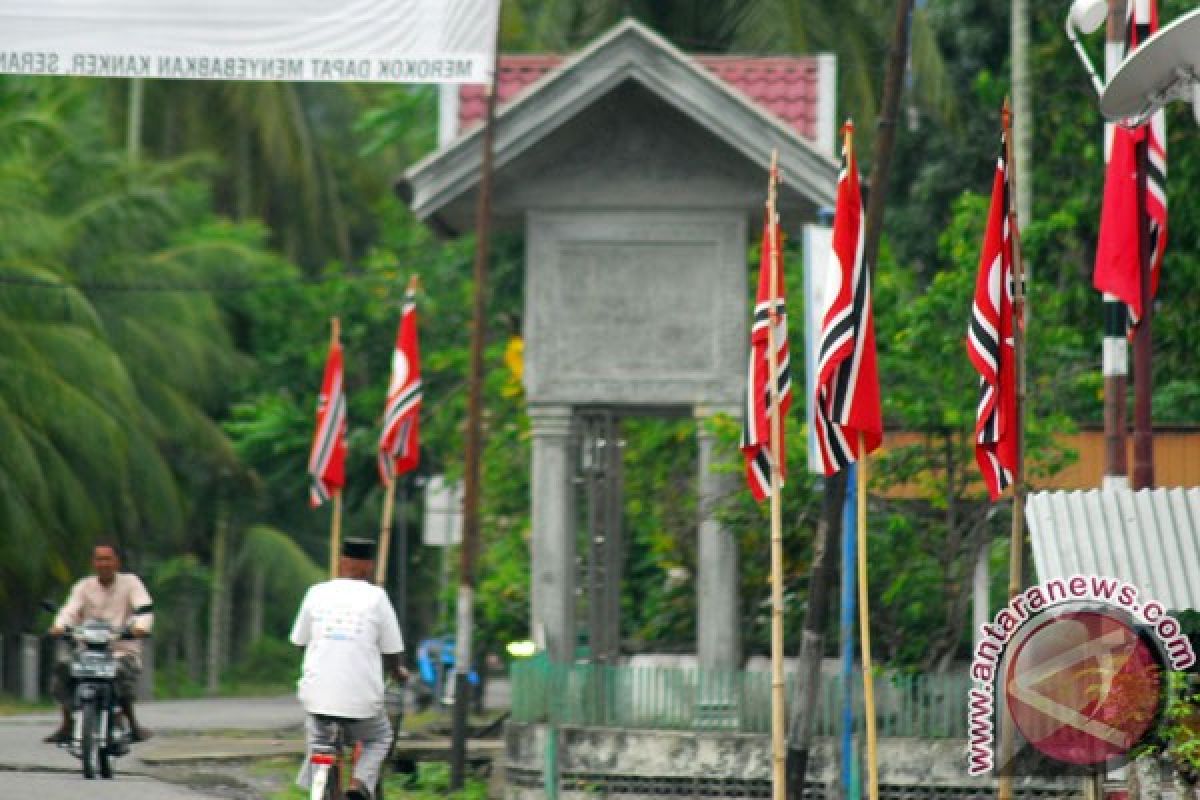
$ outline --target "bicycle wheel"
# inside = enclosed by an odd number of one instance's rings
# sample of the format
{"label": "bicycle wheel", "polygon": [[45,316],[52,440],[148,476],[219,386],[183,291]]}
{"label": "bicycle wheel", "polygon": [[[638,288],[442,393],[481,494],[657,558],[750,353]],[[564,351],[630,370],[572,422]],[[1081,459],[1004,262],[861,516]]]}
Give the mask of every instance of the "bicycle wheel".
{"label": "bicycle wheel", "polygon": [[340,771],[336,761],[331,757],[328,759],[314,760],[312,766],[312,774],[310,788],[310,800],[341,800]]}
{"label": "bicycle wheel", "polygon": [[326,786],[326,790],[322,800],[343,800],[340,765],[336,762],[329,767],[329,778]]}
{"label": "bicycle wheel", "polygon": [[95,705],[89,702],[85,704],[81,710],[82,717],[81,736],[81,758],[83,775],[85,779],[94,779],[98,758],[98,745],[95,734],[96,716]]}

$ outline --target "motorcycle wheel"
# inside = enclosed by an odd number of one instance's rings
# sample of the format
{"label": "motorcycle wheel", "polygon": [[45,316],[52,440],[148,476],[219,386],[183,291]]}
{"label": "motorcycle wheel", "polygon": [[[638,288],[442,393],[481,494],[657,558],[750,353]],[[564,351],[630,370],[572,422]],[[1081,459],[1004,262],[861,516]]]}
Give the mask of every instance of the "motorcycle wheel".
{"label": "motorcycle wheel", "polygon": [[97,750],[99,771],[102,779],[112,779],[114,775],[112,766],[112,762],[110,749],[113,741],[112,720],[112,713],[107,715],[109,730],[97,730],[96,735],[98,740],[103,743]]}
{"label": "motorcycle wheel", "polygon": [[95,706],[91,703],[85,703],[81,710],[82,716],[81,737],[81,752],[82,770],[84,778],[90,780],[95,778],[98,755],[98,743],[95,736],[96,716]]}

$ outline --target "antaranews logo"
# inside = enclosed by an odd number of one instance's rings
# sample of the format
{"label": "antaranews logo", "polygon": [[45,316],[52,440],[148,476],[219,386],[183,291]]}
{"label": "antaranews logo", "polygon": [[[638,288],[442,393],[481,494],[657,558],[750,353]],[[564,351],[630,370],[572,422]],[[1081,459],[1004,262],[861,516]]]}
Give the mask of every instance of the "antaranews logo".
{"label": "antaranews logo", "polygon": [[1183,670],[1195,663],[1195,654],[1179,624],[1159,602],[1140,597],[1138,587],[1112,577],[1077,575],[1036,585],[1015,596],[982,630],[972,661],[968,709],[968,774],[975,776],[997,771],[1032,773],[1047,767],[1059,775],[1066,768],[1110,767],[1130,752],[1156,724],[1163,696],[1164,669]]}

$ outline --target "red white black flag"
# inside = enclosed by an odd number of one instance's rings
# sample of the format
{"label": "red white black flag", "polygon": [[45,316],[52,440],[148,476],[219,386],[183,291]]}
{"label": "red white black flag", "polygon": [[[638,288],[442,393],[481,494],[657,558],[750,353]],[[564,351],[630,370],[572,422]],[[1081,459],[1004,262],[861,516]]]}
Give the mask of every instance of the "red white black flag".
{"label": "red white black flag", "polygon": [[[792,399],[783,274],[782,245],[777,215],[774,220],[768,218],[764,224],[759,271],[759,277],[752,329],[741,447],[745,457],[747,481],[755,499],[761,501],[771,495],[771,462],[772,456],[770,418],[772,382],[767,379],[770,371],[768,354],[769,338],[773,339],[775,351],[775,385],[778,392],[781,439],[778,443],[780,484],[785,474],[786,461],[783,437],[784,421]],[[771,306],[775,309],[776,323],[772,337],[768,336]],[[775,270],[770,267],[773,254],[775,258]],[[770,281],[773,273],[775,277],[774,286]],[[767,213],[774,215],[773,208]]]}
{"label": "red white black flag", "polygon": [[379,470],[382,482],[387,485],[397,476],[415,469],[419,462],[419,418],[422,402],[422,392],[415,301],[415,287],[411,282],[406,293],[393,354],[391,375],[384,414],[383,428],[379,444]]}
{"label": "red white black flag", "polygon": [[969,358],[980,375],[980,388],[975,431],[976,458],[993,503],[1012,482],[1017,460],[1016,369],[1015,356],[1013,292],[1013,250],[1008,211],[1009,195],[1008,175],[1003,136],[1001,153],[995,170],[991,201],[981,254],[972,310],[966,343]]}
{"label": "red white black flag", "polygon": [[[825,474],[830,476],[879,447],[882,441],[883,428],[870,288],[870,273],[864,258],[864,213],[852,137],[853,127],[848,121],[838,184],[832,236],[832,251],[824,279],[826,305],[820,332],[813,416],[820,460]],[[860,434],[864,451],[860,452]]]}
{"label": "red white black flag", "polygon": [[[1139,255],[1138,172],[1136,146],[1145,138],[1147,149],[1146,184],[1146,210],[1148,218],[1150,261],[1150,300],[1156,295],[1167,240],[1166,153],[1165,113],[1160,110],[1145,124],[1133,130],[1117,125],[1114,129],[1109,163],[1107,167],[1099,236],[1093,281],[1096,289],[1114,295],[1129,307],[1131,321],[1135,326],[1143,314]],[[1131,52],[1143,41],[1157,30],[1158,22],[1154,0],[1134,0],[1128,4],[1129,14],[1127,52]]]}
{"label": "red white black flag", "polygon": [[317,409],[316,428],[307,470],[312,478],[310,493],[310,506],[318,507],[344,486],[346,400],[343,388],[343,358],[340,343],[335,339],[331,345],[327,359]]}

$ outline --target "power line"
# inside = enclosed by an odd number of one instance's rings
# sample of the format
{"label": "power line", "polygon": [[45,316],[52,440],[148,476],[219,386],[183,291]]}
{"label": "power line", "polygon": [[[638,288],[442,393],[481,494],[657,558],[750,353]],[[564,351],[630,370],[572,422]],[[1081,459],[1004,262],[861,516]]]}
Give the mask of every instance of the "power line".
{"label": "power line", "polygon": [[[61,291],[78,290],[86,292],[169,293],[239,293],[291,287],[311,286],[334,282],[360,282],[382,284],[396,284],[399,278],[386,275],[353,272],[329,276],[304,276],[286,279],[227,283],[174,283],[166,284],[144,283],[122,283],[103,281],[56,282],[48,279],[0,274],[0,285],[19,286],[29,288]],[[434,262],[427,262],[420,264],[394,267],[397,273],[417,270],[429,266]],[[467,261],[459,261],[443,265],[451,267],[466,267]]]}

